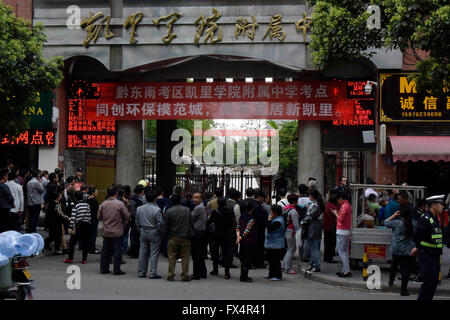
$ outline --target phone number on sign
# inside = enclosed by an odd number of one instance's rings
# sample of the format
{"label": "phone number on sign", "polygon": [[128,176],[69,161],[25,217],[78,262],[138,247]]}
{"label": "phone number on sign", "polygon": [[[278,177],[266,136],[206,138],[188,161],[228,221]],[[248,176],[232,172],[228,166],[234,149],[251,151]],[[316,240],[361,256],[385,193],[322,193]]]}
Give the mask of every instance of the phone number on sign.
{"label": "phone number on sign", "polygon": [[402,117],[442,117],[442,112],[402,112]]}

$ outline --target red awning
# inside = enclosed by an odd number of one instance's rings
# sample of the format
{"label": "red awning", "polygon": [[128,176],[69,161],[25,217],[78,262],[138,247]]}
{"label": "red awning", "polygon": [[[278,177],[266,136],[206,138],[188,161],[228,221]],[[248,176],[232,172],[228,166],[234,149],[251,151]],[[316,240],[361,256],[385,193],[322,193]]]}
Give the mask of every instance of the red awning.
{"label": "red awning", "polygon": [[440,161],[440,160],[448,162],[450,161],[450,136],[389,136],[393,151],[393,162],[399,161],[404,162],[411,161],[415,162],[420,161]]}

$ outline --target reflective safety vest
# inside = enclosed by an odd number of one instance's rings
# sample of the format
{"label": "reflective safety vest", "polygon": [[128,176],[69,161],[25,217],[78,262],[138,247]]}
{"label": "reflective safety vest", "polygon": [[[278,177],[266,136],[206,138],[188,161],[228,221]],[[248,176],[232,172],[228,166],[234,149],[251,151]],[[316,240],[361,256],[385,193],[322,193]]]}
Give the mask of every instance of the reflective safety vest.
{"label": "reflective safety vest", "polygon": [[431,216],[425,214],[424,218],[428,220],[432,226],[432,233],[430,238],[426,241],[421,241],[420,244],[421,245],[425,247],[438,249],[442,249],[443,245],[443,241],[442,230],[440,226],[439,221]]}

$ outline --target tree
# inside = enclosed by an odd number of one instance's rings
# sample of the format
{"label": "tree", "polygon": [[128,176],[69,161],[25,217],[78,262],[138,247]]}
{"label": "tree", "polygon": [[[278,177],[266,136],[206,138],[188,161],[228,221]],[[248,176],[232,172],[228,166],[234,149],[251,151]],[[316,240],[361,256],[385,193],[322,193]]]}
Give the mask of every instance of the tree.
{"label": "tree", "polygon": [[[320,70],[336,64],[350,61],[356,58],[373,56],[372,48],[401,49],[406,55],[410,50],[417,61],[416,68],[418,72],[410,76],[410,80],[415,80],[417,90],[424,92],[430,90],[435,96],[443,95],[443,88],[450,88],[450,63],[449,59],[450,45],[450,6],[447,0],[372,0],[372,4],[380,5],[381,11],[381,29],[368,29],[367,22],[371,14],[366,12],[369,0],[314,0],[308,3],[315,6],[312,16],[313,22],[312,32],[310,45],[313,63]],[[420,54],[421,51],[425,51],[427,55]]]}
{"label": "tree", "polygon": [[279,130],[279,140],[280,144],[279,149],[280,154],[279,157],[279,163],[280,171],[285,173],[286,178],[290,179],[293,185],[297,185],[298,151],[298,121],[276,121],[271,120],[266,122],[273,128]]}
{"label": "tree", "polygon": [[16,135],[28,128],[29,118],[25,113],[27,108],[35,106],[39,101],[39,93],[53,89],[57,86],[63,76],[61,70],[63,66],[62,57],[47,59],[43,57],[42,52],[43,45],[46,40],[42,24],[32,26],[31,22],[15,16],[12,11],[11,7],[7,6],[0,1],[0,44],[0,110],[2,117],[0,117],[0,135]]}

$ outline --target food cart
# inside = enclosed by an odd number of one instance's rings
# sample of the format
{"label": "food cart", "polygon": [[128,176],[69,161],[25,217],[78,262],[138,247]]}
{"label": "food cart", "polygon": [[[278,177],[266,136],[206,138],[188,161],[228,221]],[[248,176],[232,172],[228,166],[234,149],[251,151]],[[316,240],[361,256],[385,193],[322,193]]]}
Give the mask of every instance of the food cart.
{"label": "food cart", "polygon": [[426,187],[422,186],[379,185],[369,184],[351,184],[352,194],[352,222],[350,248],[350,259],[351,265],[356,266],[363,258],[363,254],[367,253],[368,259],[382,263],[388,262],[392,258],[391,251],[392,230],[382,226],[375,226],[371,228],[366,227],[365,225],[358,227],[358,217],[365,212],[367,205],[367,200],[365,197],[365,190],[370,188],[381,194],[383,199],[387,199],[387,191],[392,190],[407,191],[410,196],[410,203],[415,206],[418,199],[423,199],[425,195],[425,191]]}

